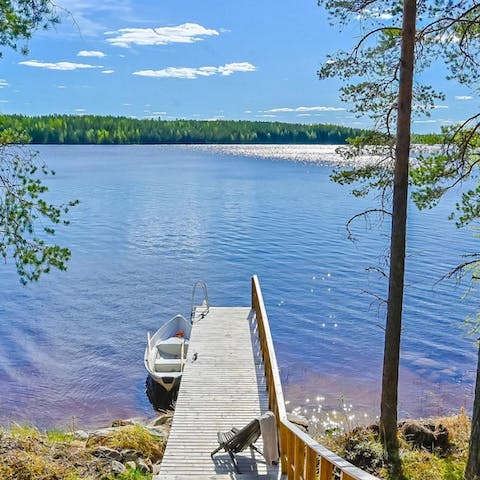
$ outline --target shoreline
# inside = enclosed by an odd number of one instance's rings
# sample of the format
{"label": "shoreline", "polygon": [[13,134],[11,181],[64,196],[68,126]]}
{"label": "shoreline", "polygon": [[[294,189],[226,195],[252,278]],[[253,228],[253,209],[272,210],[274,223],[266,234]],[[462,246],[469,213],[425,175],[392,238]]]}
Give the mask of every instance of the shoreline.
{"label": "shoreline", "polygon": [[148,420],[135,418],[113,422],[111,426],[88,431],[82,430],[41,430],[33,426],[13,424],[9,429],[0,429],[0,478],[40,478],[44,480],[52,480],[60,478],[79,479],[109,479],[124,475],[134,475],[136,479],[151,478],[152,474],[158,473],[159,467],[169,433],[173,415],[169,412]]}
{"label": "shoreline", "polygon": [[[116,478],[147,480],[159,473],[173,418],[172,411],[149,420],[133,418],[114,422],[111,426],[90,431],[76,430],[41,430],[31,426],[14,425],[8,430],[0,428],[0,478],[40,478],[44,480],[55,480],[59,478],[99,480],[112,480]],[[444,477],[440,473],[445,467],[459,475],[451,477],[459,480],[465,467],[471,420],[462,410],[458,415],[432,417],[402,421],[398,423],[402,463],[408,480],[424,480],[427,471],[429,480],[439,480]],[[289,420],[306,432],[321,444],[365,471],[382,478],[389,478],[382,447],[379,442],[377,422],[365,425],[348,425],[346,429],[335,423],[326,424],[322,431],[315,431],[300,415],[288,414]]]}

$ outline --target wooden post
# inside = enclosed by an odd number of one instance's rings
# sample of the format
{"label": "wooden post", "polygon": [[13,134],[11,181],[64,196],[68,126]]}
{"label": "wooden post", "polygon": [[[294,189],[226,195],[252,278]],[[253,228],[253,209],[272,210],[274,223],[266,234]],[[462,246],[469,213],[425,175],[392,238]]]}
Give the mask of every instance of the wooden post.
{"label": "wooden post", "polygon": [[317,476],[318,458],[317,454],[314,450],[307,446],[306,457],[305,480],[316,480]]}
{"label": "wooden post", "polygon": [[281,466],[282,474],[286,474],[288,467],[287,455],[288,449],[288,430],[286,426],[280,423],[280,454]]}
{"label": "wooden post", "polygon": [[321,456],[320,467],[320,475],[319,479],[322,480],[332,480],[333,474],[334,465],[327,460],[326,458],[322,457]]}
{"label": "wooden post", "polygon": [[295,469],[294,476],[294,480],[304,479],[304,471],[305,449],[305,445],[303,441],[299,437],[295,436],[295,454],[294,463]]}
{"label": "wooden post", "polygon": [[295,434],[289,430],[288,432],[287,453],[287,476],[288,480],[294,480],[294,465],[295,443]]}

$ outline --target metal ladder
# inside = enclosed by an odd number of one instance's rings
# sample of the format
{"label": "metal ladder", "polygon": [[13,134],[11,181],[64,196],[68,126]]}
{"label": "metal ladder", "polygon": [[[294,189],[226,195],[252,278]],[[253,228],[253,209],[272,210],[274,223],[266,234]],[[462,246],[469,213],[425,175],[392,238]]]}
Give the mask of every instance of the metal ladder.
{"label": "metal ladder", "polygon": [[[206,283],[202,280],[198,280],[194,285],[192,293],[191,306],[191,313],[190,320],[192,324],[193,324],[199,321],[207,315],[209,311],[209,301],[207,288]],[[195,304],[195,299],[197,287],[201,287],[203,294],[203,301],[199,304]]]}

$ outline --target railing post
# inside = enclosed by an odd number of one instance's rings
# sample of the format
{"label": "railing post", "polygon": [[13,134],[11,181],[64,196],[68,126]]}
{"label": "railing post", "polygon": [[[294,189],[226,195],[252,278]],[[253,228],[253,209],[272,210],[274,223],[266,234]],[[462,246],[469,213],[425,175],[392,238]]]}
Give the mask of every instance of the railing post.
{"label": "railing post", "polygon": [[334,465],[327,460],[326,458],[322,457],[320,457],[320,480],[332,480]]}
{"label": "railing post", "polygon": [[288,434],[289,432],[287,428],[284,424],[279,422],[280,436],[280,454],[281,466],[282,474],[286,474],[288,469],[288,461],[287,457],[288,447]]}
{"label": "railing post", "polygon": [[288,480],[293,480],[294,478],[294,463],[295,441],[295,436],[293,432],[289,431],[288,433],[287,454],[287,476]]}
{"label": "railing post", "polygon": [[316,480],[317,476],[318,460],[318,456],[316,452],[307,446],[306,457],[305,480]]}
{"label": "railing post", "polygon": [[305,449],[305,445],[299,437],[295,436],[295,454],[294,463],[295,469],[294,476],[294,480],[304,479],[304,471]]}

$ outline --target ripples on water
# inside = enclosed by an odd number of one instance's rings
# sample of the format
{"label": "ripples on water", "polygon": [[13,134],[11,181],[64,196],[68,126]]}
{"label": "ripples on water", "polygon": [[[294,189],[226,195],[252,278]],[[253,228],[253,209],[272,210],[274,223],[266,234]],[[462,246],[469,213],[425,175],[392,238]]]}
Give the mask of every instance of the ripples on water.
{"label": "ripples on water", "polygon": [[[376,417],[383,348],[384,307],[376,298],[386,296],[386,281],[368,267],[379,265],[388,245],[388,221],[368,231],[361,222],[356,227],[357,242],[346,240],[344,222],[353,215],[376,204],[373,199],[353,199],[347,189],[329,182],[330,167],[321,165],[332,160],[335,147],[315,146],[74,146],[39,147],[42,156],[58,173],[51,181],[52,200],[79,199],[82,203],[72,211],[72,225],[59,233],[59,240],[72,248],[73,256],[67,273],[53,272],[34,285],[20,287],[10,264],[0,269],[0,286],[2,290],[0,333],[0,422],[29,420],[41,426],[66,426],[74,414],[81,426],[98,425],[119,417],[150,414],[151,408],[144,391],[143,352],[146,334],[177,313],[188,314],[192,284],[198,279],[206,280],[213,305],[249,305],[249,276],[258,273],[268,310],[289,408],[316,416],[322,411],[346,412],[356,420]],[[409,249],[400,396],[402,416],[444,413],[470,404],[476,357],[472,341],[466,337],[461,325],[466,316],[475,313],[475,297],[461,300],[465,289],[451,281],[435,282],[461,260],[461,254],[477,250],[471,231],[457,231],[447,218],[454,202],[448,199],[435,210],[420,213],[412,207],[409,217]]]}

